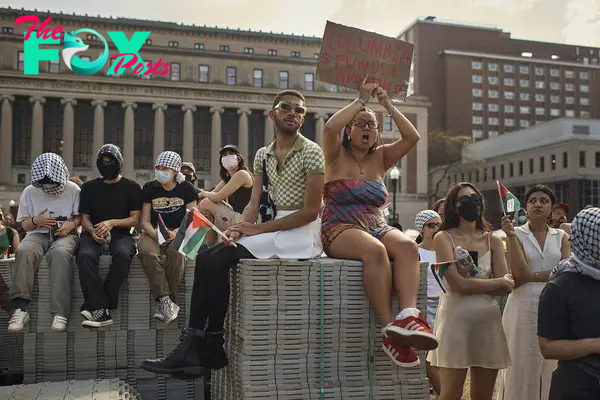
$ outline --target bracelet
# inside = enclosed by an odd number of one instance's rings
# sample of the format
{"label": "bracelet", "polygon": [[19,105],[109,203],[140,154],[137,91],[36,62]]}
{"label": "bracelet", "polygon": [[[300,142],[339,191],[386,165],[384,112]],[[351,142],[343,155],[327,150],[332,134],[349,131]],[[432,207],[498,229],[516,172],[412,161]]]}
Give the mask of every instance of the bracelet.
{"label": "bracelet", "polygon": [[31,217],[31,222],[34,227],[37,227],[37,225],[34,221],[34,217]]}
{"label": "bracelet", "polygon": [[392,112],[387,114],[388,117],[393,117],[394,113],[397,111],[398,111],[396,107],[394,107]]}
{"label": "bracelet", "polygon": [[354,100],[356,101],[358,100],[364,108],[366,106],[366,102],[364,101],[359,97],[358,97]]}

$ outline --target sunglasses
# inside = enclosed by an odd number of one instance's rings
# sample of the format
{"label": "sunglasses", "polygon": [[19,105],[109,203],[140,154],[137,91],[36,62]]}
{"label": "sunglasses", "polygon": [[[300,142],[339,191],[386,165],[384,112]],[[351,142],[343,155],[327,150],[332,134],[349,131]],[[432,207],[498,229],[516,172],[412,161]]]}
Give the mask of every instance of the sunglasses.
{"label": "sunglasses", "polygon": [[474,194],[462,196],[458,198],[458,201],[461,203],[466,203],[478,201],[481,202],[483,199],[484,198],[480,195],[476,193],[474,193]]}
{"label": "sunglasses", "polygon": [[299,105],[295,105],[290,103],[281,101],[275,107],[275,109],[279,109],[285,112],[293,112],[299,115],[304,116],[305,116],[307,112],[307,108]]}
{"label": "sunglasses", "polygon": [[371,129],[375,129],[379,126],[378,125],[377,121],[373,120],[366,121],[362,119],[356,119],[353,124],[355,126],[359,128],[363,128],[366,126]]}
{"label": "sunglasses", "polygon": [[435,229],[440,227],[441,225],[441,223],[435,222],[431,223],[427,223],[426,226],[431,229]]}

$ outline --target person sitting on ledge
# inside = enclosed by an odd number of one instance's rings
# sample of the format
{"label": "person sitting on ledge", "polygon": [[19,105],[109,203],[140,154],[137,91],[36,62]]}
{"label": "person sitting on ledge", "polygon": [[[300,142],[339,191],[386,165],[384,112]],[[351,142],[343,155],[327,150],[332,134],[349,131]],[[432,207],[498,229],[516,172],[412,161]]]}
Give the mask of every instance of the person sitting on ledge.
{"label": "person sitting on ledge", "polygon": [[[141,368],[147,371],[164,374],[173,374],[178,377],[200,377],[207,371],[223,368],[229,363],[224,349],[223,328],[229,302],[229,269],[237,264],[240,259],[266,259],[276,257],[290,259],[309,259],[323,254],[319,234],[319,219],[324,181],[324,160],[321,148],[298,132],[303,123],[306,112],[304,95],[294,90],[286,90],[277,94],[269,114],[276,128],[276,138],[274,142],[258,150],[254,162],[254,184],[251,198],[242,215],[242,219],[225,232],[228,237],[224,242],[201,252],[197,255],[191,305],[189,328],[183,332],[179,345],[163,359],[143,361]],[[267,177],[271,194],[276,207],[275,218],[262,223],[256,223],[261,204],[263,176]],[[263,164],[266,168],[263,174]]]}
{"label": "person sitting on ledge", "polygon": [[21,195],[17,218],[27,232],[27,234],[16,250],[11,291],[11,307],[14,311],[8,325],[8,332],[20,332],[29,320],[27,308],[32,296],[35,272],[45,254],[50,274],[50,311],[54,316],[52,326],[53,331],[66,331],[67,319],[70,313],[71,299],[72,261],[79,244],[77,229],[80,223],[79,211],[80,187],[69,180],[69,172],[62,158],[54,153],[44,153],[36,158],[31,169],[31,184],[25,188]]}
{"label": "person sitting on ledge", "polygon": [[[412,348],[431,350],[438,346],[438,342],[416,305],[420,281],[418,245],[402,232],[388,225],[380,208],[387,200],[388,192],[383,180],[387,170],[397,164],[419,140],[418,132],[405,116],[394,107],[386,91],[375,83],[368,83],[366,76],[359,89],[359,97],[330,118],[325,125],[323,143],[326,164],[325,179],[325,204],[322,215],[321,237],[326,254],[331,257],[363,261],[364,267],[364,292],[371,302],[382,325],[383,349],[396,365],[403,367],[414,367],[421,362]],[[384,145],[379,142],[377,115],[364,105],[374,96],[393,119],[400,132],[401,138],[393,143]],[[396,292],[401,310],[395,317],[390,304],[390,295],[393,286]],[[390,257],[395,261],[390,269]],[[340,133],[343,129],[343,137],[340,141]]]}
{"label": "person sitting on ledge", "polygon": [[[245,159],[239,151],[236,145],[226,145],[221,149],[219,154],[220,160],[220,175],[222,179],[212,192],[203,190],[200,193],[201,200],[198,207],[201,212],[214,222],[215,226],[222,231],[224,231],[240,220],[243,211],[250,199],[253,185],[253,178],[245,164]],[[204,244],[211,245],[216,244],[217,238],[216,231],[211,230],[206,235]]]}

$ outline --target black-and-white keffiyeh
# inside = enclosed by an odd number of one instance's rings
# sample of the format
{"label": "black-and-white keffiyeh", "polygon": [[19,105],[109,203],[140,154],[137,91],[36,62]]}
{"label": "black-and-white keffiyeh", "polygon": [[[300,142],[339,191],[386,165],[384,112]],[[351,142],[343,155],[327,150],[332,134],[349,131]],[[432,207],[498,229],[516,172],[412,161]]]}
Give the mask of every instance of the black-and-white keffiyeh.
{"label": "black-and-white keffiyeh", "polygon": [[436,211],[432,210],[423,210],[416,215],[415,220],[415,228],[419,233],[423,233],[424,226],[430,219],[435,218],[440,218],[440,216]]}
{"label": "black-and-white keffiyeh", "polygon": [[600,280],[600,208],[589,208],[580,211],[572,222],[570,240],[572,253],[569,259],[562,261],[551,271],[550,280],[564,272],[573,272],[588,276],[596,280]]}
{"label": "black-and-white keffiyeh", "polygon": [[54,153],[43,153],[34,160],[31,171],[31,181],[33,186],[43,191],[45,194],[53,196],[59,196],[64,193],[69,177],[69,171],[63,159],[58,155]]}
{"label": "black-and-white keffiyeh", "polygon": [[155,167],[160,166],[166,167],[172,169],[176,172],[176,182],[181,183],[185,180],[185,176],[180,172],[182,164],[182,160],[179,154],[175,152],[171,151],[165,151],[160,154],[157,158],[155,163]]}

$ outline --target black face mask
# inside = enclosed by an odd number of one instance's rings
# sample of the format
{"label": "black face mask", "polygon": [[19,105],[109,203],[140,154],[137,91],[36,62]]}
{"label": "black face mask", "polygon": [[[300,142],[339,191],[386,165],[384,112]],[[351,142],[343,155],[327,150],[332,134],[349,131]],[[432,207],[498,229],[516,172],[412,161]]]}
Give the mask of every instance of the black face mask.
{"label": "black face mask", "polygon": [[103,161],[98,165],[98,169],[103,178],[107,180],[112,180],[117,178],[119,173],[118,168],[119,170],[118,166],[115,162],[109,161]]}
{"label": "black face mask", "polygon": [[480,218],[481,212],[481,202],[478,200],[472,200],[467,202],[461,203],[458,208],[458,212],[461,217],[465,220],[471,222],[476,221],[479,216]]}
{"label": "black face mask", "polygon": [[188,181],[194,183],[195,179],[194,181],[194,176],[191,174],[184,174],[185,176],[186,181]]}

